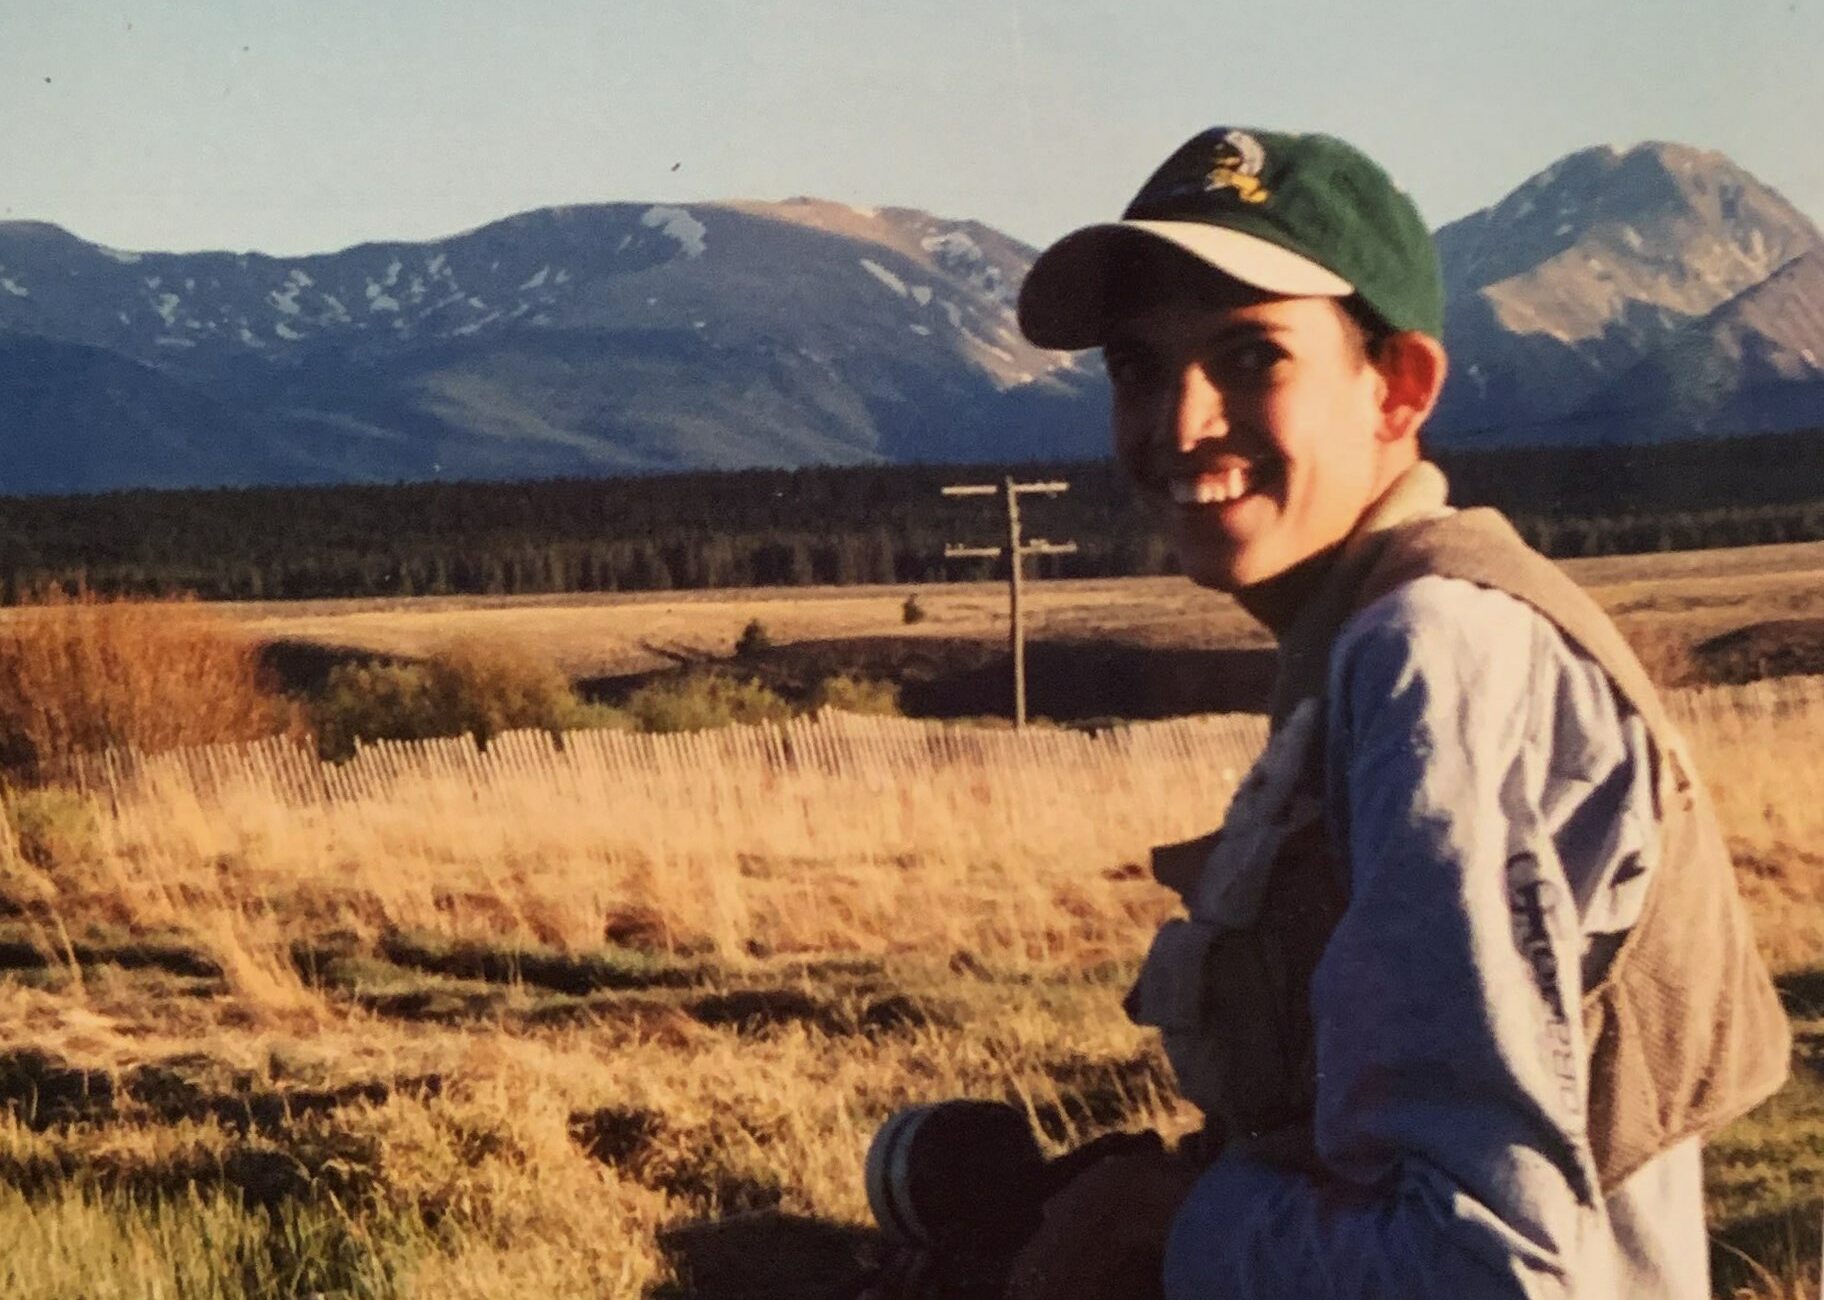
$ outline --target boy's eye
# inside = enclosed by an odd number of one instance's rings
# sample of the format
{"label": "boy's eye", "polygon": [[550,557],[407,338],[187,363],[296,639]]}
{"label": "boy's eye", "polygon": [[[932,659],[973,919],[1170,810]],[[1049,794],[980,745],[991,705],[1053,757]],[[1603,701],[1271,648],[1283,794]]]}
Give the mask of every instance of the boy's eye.
{"label": "boy's eye", "polygon": [[1143,382],[1152,372],[1151,361],[1142,349],[1119,345],[1111,345],[1104,350],[1105,367],[1111,383],[1119,387],[1129,387]]}
{"label": "boy's eye", "polygon": [[1268,374],[1286,355],[1280,347],[1264,338],[1241,343],[1226,351],[1222,358],[1223,369],[1231,373],[1245,377],[1262,377]]}

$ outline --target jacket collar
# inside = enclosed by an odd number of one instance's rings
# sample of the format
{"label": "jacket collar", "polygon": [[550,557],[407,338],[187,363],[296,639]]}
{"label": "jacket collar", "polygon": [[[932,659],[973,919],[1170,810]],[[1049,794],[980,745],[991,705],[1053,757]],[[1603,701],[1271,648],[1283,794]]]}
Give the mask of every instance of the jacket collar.
{"label": "jacket collar", "polygon": [[1281,638],[1279,664],[1271,705],[1271,723],[1276,729],[1300,699],[1323,694],[1331,645],[1354,608],[1355,591],[1380,553],[1389,533],[1399,527],[1449,514],[1447,481],[1441,469],[1430,461],[1419,461],[1407,469],[1371,504],[1343,542],[1332,570]]}

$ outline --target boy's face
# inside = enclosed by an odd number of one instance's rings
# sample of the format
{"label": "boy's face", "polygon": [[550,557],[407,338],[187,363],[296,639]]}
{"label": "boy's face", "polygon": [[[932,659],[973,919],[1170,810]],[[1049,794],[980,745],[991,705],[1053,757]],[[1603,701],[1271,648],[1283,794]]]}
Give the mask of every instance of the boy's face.
{"label": "boy's face", "polygon": [[1113,389],[1112,425],[1117,459],[1145,497],[1164,515],[1185,573],[1200,585],[1231,592],[1265,581],[1340,541],[1417,452],[1413,442],[1390,437],[1383,412],[1387,384],[1364,353],[1361,333],[1334,299],[1265,297],[1229,282],[1213,291],[1209,283],[1168,287],[1119,318],[1104,352]]}

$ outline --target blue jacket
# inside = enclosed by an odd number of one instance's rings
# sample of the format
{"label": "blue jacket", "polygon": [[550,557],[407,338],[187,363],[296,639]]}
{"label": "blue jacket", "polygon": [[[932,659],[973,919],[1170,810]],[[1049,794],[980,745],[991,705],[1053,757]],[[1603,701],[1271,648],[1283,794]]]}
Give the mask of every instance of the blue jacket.
{"label": "blue jacket", "polygon": [[1319,1066],[1315,1142],[1325,1176],[1281,1168],[1231,1149],[1204,1174],[1179,1214],[1166,1251],[1168,1300],[1478,1297],[1708,1297],[1700,1150],[1695,1139],[1663,1153],[1602,1199],[1581,1115],[1586,1052],[1579,1013],[1580,999],[1637,916],[1656,862],[1657,834],[1646,726],[1620,705],[1602,672],[1540,615],[1513,597],[1459,580],[1431,576],[1403,586],[1354,616],[1337,641],[1329,663],[1325,811],[1335,843],[1347,846],[1350,903],[1316,971],[1311,997]]}

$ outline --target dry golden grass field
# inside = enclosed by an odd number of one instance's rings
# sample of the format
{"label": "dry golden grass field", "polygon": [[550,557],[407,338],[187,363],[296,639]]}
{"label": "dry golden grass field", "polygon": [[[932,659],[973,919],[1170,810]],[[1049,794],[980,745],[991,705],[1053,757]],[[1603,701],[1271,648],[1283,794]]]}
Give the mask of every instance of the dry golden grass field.
{"label": "dry golden grass field", "polygon": [[[724,657],[749,619],[761,619],[778,643],[882,637],[994,639],[1006,636],[1005,583],[485,598],[431,597],[397,601],[258,602],[220,607],[257,639],[292,640],[408,657],[421,656],[469,637],[497,638],[537,647],[575,678],[621,675],[663,668],[680,657]],[[1627,628],[1683,646],[1745,625],[1774,620],[1824,619],[1824,542],[1570,561],[1566,566]],[[1115,640],[1171,648],[1266,647],[1269,639],[1231,600],[1173,577],[1035,582],[1028,586],[1028,633],[1034,640]],[[928,616],[910,627],[901,620],[902,603],[915,593]]]}
{"label": "dry golden grass field", "polygon": [[[974,1094],[1023,1104],[1053,1149],[1114,1128],[1190,1126],[1154,1041],[1125,1022],[1117,1003],[1169,898],[1141,869],[1148,847],[1209,829],[1264,732],[1258,716],[1203,717],[1088,733],[832,716],[671,737],[602,730],[374,745],[336,766],[283,739],[72,764],[61,784],[8,792],[0,832],[0,1242],[0,1296],[15,1297],[591,1296],[765,1300],[825,1296],[854,1278],[876,1249],[860,1184],[860,1155],[879,1120],[910,1101]],[[1707,1158],[1718,1295],[1787,1300],[1816,1295],[1824,1189],[1824,678],[1677,692],[1670,700],[1712,782],[1763,942],[1799,1029],[1799,1072],[1785,1092],[1714,1142]],[[905,589],[551,602],[414,602],[408,607],[231,610],[245,633],[416,655],[475,635],[534,644],[579,676],[639,670],[685,648],[718,657],[754,616],[780,641],[841,636],[997,636],[997,588],[925,589],[926,622],[900,624]],[[1751,625],[1824,616],[1824,546],[1573,565],[1667,666],[1702,639]],[[1041,586],[1041,635],[1199,637],[1249,636],[1233,609],[1166,581]]]}

